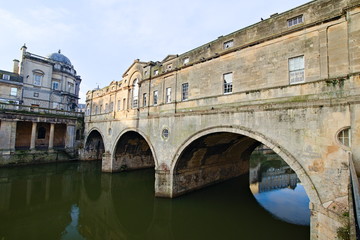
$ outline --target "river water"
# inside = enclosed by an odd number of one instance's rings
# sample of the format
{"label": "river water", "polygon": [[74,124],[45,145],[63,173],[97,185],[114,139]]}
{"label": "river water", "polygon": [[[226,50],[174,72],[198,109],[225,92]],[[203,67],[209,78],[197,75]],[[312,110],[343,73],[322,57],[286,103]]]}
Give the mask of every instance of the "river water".
{"label": "river water", "polygon": [[[286,170],[269,166],[262,169],[256,164],[251,172],[256,172],[257,176],[250,176],[251,184],[249,189],[249,176],[239,177],[174,199],[154,198],[154,169],[110,174],[101,172],[101,164],[97,162],[74,162],[0,169],[0,240],[24,239],[45,240],[60,239],[68,240],[87,239],[167,239],[241,239],[248,240],[267,239],[286,240],[309,239],[309,214],[294,220],[293,216],[299,215],[307,198],[298,193],[304,191],[297,179],[295,185],[282,188],[266,185],[266,177],[280,176]],[[305,199],[294,205],[290,205],[300,199]],[[259,169],[266,171],[259,175]],[[275,191],[270,191],[271,186]]]}

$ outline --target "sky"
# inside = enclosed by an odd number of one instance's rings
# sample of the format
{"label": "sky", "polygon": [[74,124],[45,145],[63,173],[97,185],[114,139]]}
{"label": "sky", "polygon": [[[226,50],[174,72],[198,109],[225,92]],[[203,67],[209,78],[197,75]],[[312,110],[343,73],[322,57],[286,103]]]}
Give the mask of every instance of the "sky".
{"label": "sky", "polygon": [[250,1],[234,0],[135,0],[64,0],[60,1],[48,0],[22,0],[12,1],[0,0],[0,70],[12,71],[13,59],[20,59],[20,47],[26,43],[27,51],[45,57],[61,49],[61,53],[68,57],[83,80],[80,86],[80,103],[84,103],[86,92],[97,87],[104,87],[114,80],[118,81],[122,79],[122,75],[136,58],[142,61],[160,61],[170,54],[181,54],[216,39],[220,36],[226,35],[267,18],[274,13],[281,13],[306,3],[311,0],[254,0]]}

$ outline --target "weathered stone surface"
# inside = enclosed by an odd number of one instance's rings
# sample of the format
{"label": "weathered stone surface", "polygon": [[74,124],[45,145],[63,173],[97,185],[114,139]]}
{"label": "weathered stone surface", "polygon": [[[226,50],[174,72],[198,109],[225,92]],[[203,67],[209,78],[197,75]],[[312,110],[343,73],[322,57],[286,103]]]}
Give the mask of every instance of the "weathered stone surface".
{"label": "weathered stone surface", "polygon": [[[87,93],[88,111],[90,115],[86,116],[86,135],[90,135],[95,129],[103,136],[105,150],[110,152],[102,166],[113,165],[116,161],[116,152],[139,165],[134,153],[130,157],[123,148],[118,148],[120,141],[122,146],[132,145],[132,138],[125,135],[130,131],[137,132],[146,142],[151,150],[156,170],[155,196],[172,197],[248,172],[248,157],[255,146],[260,143],[265,144],[282,157],[297,174],[304,186],[312,204],[311,239],[336,239],[336,229],[347,224],[343,220],[343,211],[348,211],[349,153],[352,153],[357,171],[360,172],[359,131],[360,115],[360,62],[358,58],[359,44],[358,39],[360,24],[358,16],[360,9],[359,0],[318,0],[307,4],[221,38],[178,56],[167,58],[161,62],[134,62],[124,74],[121,81],[112,83],[105,88]],[[296,84],[290,83],[289,60],[303,55],[304,63],[304,80]],[[349,127],[351,134],[350,146],[346,146],[340,142],[339,133]],[[232,72],[232,91],[224,94],[224,82],[223,75]],[[288,28],[287,20],[303,14],[304,23]],[[133,85],[136,81],[140,82],[139,99],[133,99]],[[223,43],[229,40],[234,40],[234,47],[223,49]],[[171,88],[170,103],[166,94],[167,88]],[[116,106],[104,111],[105,104]],[[157,90],[157,103],[154,103],[154,95]],[[184,93],[184,86],[188,86],[188,92]],[[164,136],[163,131],[168,129],[168,135]],[[184,58],[189,58],[189,62],[184,62]]]}

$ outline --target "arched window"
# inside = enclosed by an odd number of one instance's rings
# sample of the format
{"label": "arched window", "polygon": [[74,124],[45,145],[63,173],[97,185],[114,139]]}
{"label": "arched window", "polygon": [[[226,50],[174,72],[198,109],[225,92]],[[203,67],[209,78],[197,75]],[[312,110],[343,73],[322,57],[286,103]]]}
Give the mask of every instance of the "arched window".
{"label": "arched window", "polygon": [[43,127],[39,127],[38,132],[38,139],[45,139],[46,133],[46,129]]}
{"label": "arched window", "polygon": [[132,103],[133,108],[137,108],[138,106],[138,100],[139,88],[138,79],[135,79],[133,83],[133,93],[132,91],[133,99]]}
{"label": "arched window", "polygon": [[347,147],[350,147],[351,139],[350,128],[346,128],[344,129],[339,132],[337,137],[339,142],[343,145]]}

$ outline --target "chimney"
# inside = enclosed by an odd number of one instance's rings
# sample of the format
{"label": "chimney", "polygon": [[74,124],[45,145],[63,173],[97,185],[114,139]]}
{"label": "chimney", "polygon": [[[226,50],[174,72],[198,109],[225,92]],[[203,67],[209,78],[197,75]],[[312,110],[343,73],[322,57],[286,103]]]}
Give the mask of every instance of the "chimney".
{"label": "chimney", "polygon": [[21,49],[21,59],[23,59],[27,49],[26,44],[25,44],[21,47],[20,51]]}
{"label": "chimney", "polygon": [[13,61],[13,73],[19,74],[19,60],[15,59]]}

